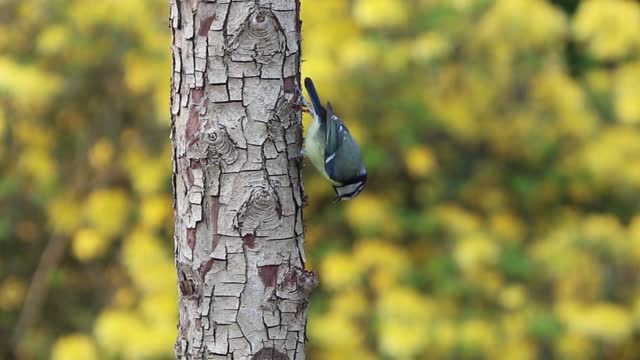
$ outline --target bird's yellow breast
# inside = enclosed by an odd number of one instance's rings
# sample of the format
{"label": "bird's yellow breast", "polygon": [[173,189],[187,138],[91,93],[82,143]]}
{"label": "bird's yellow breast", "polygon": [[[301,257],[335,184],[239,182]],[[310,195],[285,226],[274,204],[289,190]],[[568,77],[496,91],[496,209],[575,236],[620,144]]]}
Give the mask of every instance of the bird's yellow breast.
{"label": "bird's yellow breast", "polygon": [[324,160],[325,156],[324,152],[325,148],[324,143],[325,139],[322,133],[321,135],[319,123],[314,119],[308,129],[304,144],[304,154],[322,175],[333,184],[336,185],[338,184],[331,180],[326,172],[324,165]]}

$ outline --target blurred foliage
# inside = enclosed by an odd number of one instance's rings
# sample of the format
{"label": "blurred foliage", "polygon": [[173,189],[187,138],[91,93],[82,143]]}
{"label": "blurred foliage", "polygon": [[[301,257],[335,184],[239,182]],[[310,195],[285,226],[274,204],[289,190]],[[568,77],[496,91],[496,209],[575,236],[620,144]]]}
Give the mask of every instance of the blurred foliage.
{"label": "blurred foliage", "polygon": [[[310,359],[635,359],[640,351],[640,210],[640,3],[628,0],[321,0],[303,0],[304,75],[313,77],[322,96],[330,100],[363,145],[370,176],[367,190],[355,201],[332,204],[332,188],[309,167],[304,182],[311,201],[306,210],[308,265],[320,273],[321,286],[314,294],[310,310],[308,351]],[[61,261],[45,278],[48,295],[37,321],[12,341],[0,341],[0,358],[43,359],[171,359],[177,319],[175,270],[173,264],[168,100],[170,65],[167,1],[0,0],[0,156],[0,336],[11,340],[32,276],[48,243],[59,237],[70,243]]]}

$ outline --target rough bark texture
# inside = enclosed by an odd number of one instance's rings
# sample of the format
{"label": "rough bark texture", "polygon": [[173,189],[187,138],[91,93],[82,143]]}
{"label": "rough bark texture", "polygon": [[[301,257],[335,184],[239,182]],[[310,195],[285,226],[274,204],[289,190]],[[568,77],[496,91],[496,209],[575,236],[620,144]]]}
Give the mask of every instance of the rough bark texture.
{"label": "rough bark texture", "polygon": [[175,252],[179,286],[180,320],[175,350],[177,359],[303,359],[308,295],[317,282],[315,275],[304,270],[301,170],[301,113],[295,105],[299,93],[300,29],[298,0],[230,1],[170,0],[173,37],[172,119],[172,139],[174,154]]}

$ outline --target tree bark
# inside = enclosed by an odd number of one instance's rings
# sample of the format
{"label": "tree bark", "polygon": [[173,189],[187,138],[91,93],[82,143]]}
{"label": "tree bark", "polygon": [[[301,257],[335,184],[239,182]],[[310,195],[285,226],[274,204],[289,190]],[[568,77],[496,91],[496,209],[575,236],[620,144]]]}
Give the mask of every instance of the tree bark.
{"label": "tree bark", "polygon": [[299,94],[300,40],[299,0],[230,1],[170,0],[170,17],[173,36],[173,68],[171,100],[175,214],[175,255],[178,278],[180,318],[175,351],[177,359],[304,359],[306,312],[309,293],[317,283],[316,275],[304,270],[301,162],[302,127],[300,110],[296,105]]}

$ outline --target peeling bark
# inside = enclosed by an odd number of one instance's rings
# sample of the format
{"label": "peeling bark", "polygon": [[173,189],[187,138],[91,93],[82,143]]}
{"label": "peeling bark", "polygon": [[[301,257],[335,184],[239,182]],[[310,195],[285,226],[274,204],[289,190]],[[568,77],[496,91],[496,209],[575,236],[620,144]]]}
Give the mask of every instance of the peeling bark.
{"label": "peeling bark", "polygon": [[295,109],[298,94],[300,55],[299,0],[232,1],[228,0],[170,0],[170,18],[173,35],[173,67],[171,99],[175,213],[175,255],[178,277],[180,317],[175,351],[177,359],[304,359],[306,308],[310,291],[318,284],[315,274],[304,270],[302,207],[304,196],[301,181],[301,112]]}

